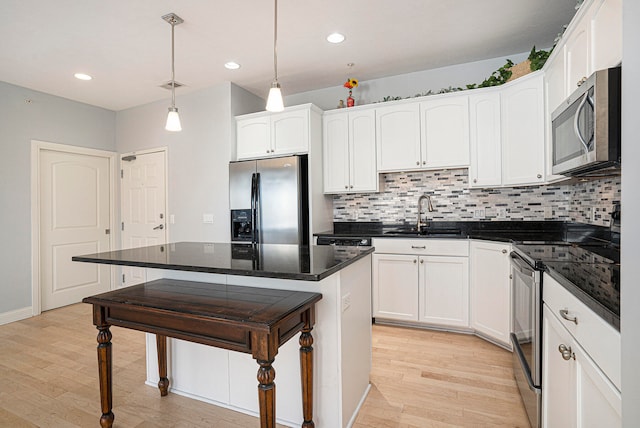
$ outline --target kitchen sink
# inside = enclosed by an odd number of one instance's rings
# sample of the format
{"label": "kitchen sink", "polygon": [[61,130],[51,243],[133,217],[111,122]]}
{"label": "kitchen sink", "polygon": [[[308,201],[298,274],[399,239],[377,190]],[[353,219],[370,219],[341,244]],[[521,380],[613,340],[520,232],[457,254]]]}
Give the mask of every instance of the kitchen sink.
{"label": "kitchen sink", "polygon": [[461,229],[441,228],[421,228],[419,231],[415,228],[406,229],[404,228],[399,228],[397,229],[390,230],[384,233],[390,235],[426,236],[459,236],[463,233]]}

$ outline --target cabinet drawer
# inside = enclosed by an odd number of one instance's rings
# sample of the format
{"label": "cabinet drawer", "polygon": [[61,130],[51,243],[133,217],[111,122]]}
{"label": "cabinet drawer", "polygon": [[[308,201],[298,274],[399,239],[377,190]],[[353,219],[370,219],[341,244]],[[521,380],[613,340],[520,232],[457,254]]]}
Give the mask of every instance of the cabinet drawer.
{"label": "cabinet drawer", "polygon": [[[549,275],[545,273],[543,281],[543,299],[551,311],[569,331],[576,340],[618,389],[620,389],[621,381],[621,340],[620,333],[600,317]],[[577,319],[577,324],[564,318],[560,312],[562,310],[567,310],[566,317]]]}
{"label": "cabinet drawer", "polygon": [[373,243],[376,253],[399,254],[451,256],[469,256],[469,247],[468,240],[464,239],[457,240],[437,239],[407,239],[385,238],[374,238]]}

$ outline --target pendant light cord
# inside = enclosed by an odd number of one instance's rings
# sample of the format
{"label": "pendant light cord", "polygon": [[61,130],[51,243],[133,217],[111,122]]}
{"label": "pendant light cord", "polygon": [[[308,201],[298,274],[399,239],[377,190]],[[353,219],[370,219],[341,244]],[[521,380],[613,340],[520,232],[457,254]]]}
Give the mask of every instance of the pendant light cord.
{"label": "pendant light cord", "polygon": [[274,1],[275,6],[274,17],[274,72],[275,78],[274,82],[278,82],[277,69],[277,17],[278,13],[277,0]]}
{"label": "pendant light cord", "polygon": [[172,107],[175,108],[175,60],[174,56],[175,56],[174,38],[175,20],[172,20],[171,25],[171,54],[172,60],[171,58],[172,79],[171,83],[172,85]]}

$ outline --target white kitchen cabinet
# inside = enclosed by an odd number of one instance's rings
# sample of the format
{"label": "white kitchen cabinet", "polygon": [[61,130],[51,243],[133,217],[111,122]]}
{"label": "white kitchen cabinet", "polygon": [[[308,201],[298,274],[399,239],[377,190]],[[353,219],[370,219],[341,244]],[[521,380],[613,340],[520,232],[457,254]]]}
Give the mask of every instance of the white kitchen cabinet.
{"label": "white kitchen cabinet", "polygon": [[[566,177],[552,173],[553,160],[552,137],[552,125],[551,116],[554,110],[559,107],[566,98],[565,93],[565,59],[564,54],[558,54],[549,60],[544,76],[545,109],[546,113],[545,128],[545,172],[546,174],[545,181],[549,183],[565,179]],[[564,49],[562,46],[555,49]]]}
{"label": "white kitchen cabinet", "polygon": [[377,172],[375,140],[375,110],[361,110],[353,112],[334,112],[324,115],[323,119],[324,157],[324,193],[371,192],[377,191],[379,182]]}
{"label": "white kitchen cabinet", "polygon": [[310,104],[286,108],[282,113],[260,112],[236,117],[236,156],[238,160],[308,153],[311,137],[312,123],[320,122],[320,110]]}
{"label": "white kitchen cabinet", "polygon": [[422,168],[420,117],[419,103],[406,103],[376,108],[376,131],[377,165],[378,172],[391,171],[417,170]]}
{"label": "white kitchen cabinet", "polygon": [[444,168],[465,167],[469,166],[469,97],[448,95],[420,102],[421,146],[421,163],[424,168]]}
{"label": "white kitchen cabinet", "polygon": [[461,327],[465,328],[469,326],[469,280],[468,257],[419,256],[419,314],[418,321],[443,326]]}
{"label": "white kitchen cabinet", "polygon": [[501,125],[502,147],[502,183],[507,186],[544,183],[545,173],[545,148],[543,78],[543,72],[535,72],[518,79],[501,91]]}
{"label": "white kitchen cabinet", "polygon": [[404,321],[408,321],[461,329],[468,329],[469,299],[468,240],[410,239],[374,239],[373,245],[377,248],[373,260],[373,313],[376,318]]}
{"label": "white kitchen cabinet", "polygon": [[621,394],[555,315],[545,303],[543,313],[543,396],[542,427],[566,426],[571,427],[621,427]]}
{"label": "white kitchen cabinet", "polygon": [[470,246],[470,325],[477,333],[494,341],[510,348],[510,309],[511,305],[510,262],[510,252],[511,248],[509,244],[484,241],[471,241]]}
{"label": "white kitchen cabinet", "polygon": [[502,163],[500,94],[496,91],[486,92],[469,96],[470,124],[470,152],[469,187],[493,187],[502,185]]}
{"label": "white kitchen cabinet", "polygon": [[565,57],[567,70],[565,86],[565,97],[572,93],[581,83],[585,79],[591,74],[591,70],[589,57],[590,53],[589,45],[590,35],[590,19],[588,17],[579,22],[570,34],[565,43]]}
{"label": "white kitchen cabinet", "polygon": [[622,0],[596,0],[592,6],[591,27],[591,61],[593,65],[592,71],[595,71],[616,66],[621,62],[622,56]]}
{"label": "white kitchen cabinet", "polygon": [[373,287],[372,300],[374,317],[406,321],[418,321],[418,278],[419,274],[418,263],[418,256],[412,255],[386,254],[373,254]]}

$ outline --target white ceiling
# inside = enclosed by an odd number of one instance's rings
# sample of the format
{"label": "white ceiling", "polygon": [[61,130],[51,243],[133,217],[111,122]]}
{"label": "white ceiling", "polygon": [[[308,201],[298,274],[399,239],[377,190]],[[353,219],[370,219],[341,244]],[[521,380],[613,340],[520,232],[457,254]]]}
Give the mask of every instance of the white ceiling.
{"label": "white ceiling", "polygon": [[[264,98],[273,77],[273,0],[0,0],[3,22],[0,28],[0,80],[17,85],[117,111],[168,97],[170,93],[158,86],[170,80],[170,25],[160,17],[172,11],[185,20],[176,27],[176,80],[187,86],[177,90],[177,105],[181,94],[229,80]],[[539,47],[551,46],[556,35],[575,13],[575,0],[279,0],[278,35],[278,75],[285,95],[309,90],[342,85],[348,76],[364,80],[514,54],[530,50],[533,44]],[[335,30],[346,34],[346,41],[338,45],[329,44],[324,37]],[[85,82],[72,77],[78,71],[94,76],[93,81]],[[222,64],[232,60],[242,64],[239,70],[229,71]],[[347,63],[355,64],[350,72]]]}

